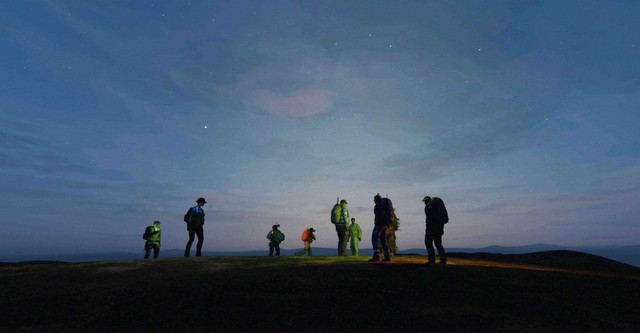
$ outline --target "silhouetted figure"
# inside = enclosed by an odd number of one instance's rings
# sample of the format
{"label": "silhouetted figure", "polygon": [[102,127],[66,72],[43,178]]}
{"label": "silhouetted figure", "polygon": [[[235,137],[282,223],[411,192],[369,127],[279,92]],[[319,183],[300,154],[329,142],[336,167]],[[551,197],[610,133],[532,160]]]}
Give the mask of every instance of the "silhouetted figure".
{"label": "silhouetted figure", "polygon": [[190,257],[190,250],[195,237],[197,234],[198,241],[196,245],[196,256],[200,256],[202,255],[201,251],[204,240],[204,234],[203,229],[205,213],[202,207],[206,204],[206,200],[201,197],[196,200],[197,205],[189,209],[189,210],[185,216],[185,221],[187,224],[187,228],[189,235],[189,239],[186,246],[184,256],[186,257]]}
{"label": "silhouetted figure", "polygon": [[380,260],[379,251],[379,246],[382,246],[383,253],[384,257],[383,261],[389,261],[391,260],[388,242],[388,232],[389,226],[393,223],[395,216],[391,200],[387,198],[382,198],[378,193],[374,197],[374,228],[372,234],[372,239],[373,257],[368,261],[372,262],[376,262]]}
{"label": "silhouetted figure", "polygon": [[316,231],[312,228],[309,228],[304,230],[301,236],[301,239],[304,243],[304,247],[302,250],[295,253],[296,256],[301,255],[307,253],[308,256],[312,256],[312,254],[311,243],[316,239],[314,234],[312,233]]}
{"label": "silhouetted figure", "polygon": [[144,260],[150,258],[150,253],[153,248],[153,257],[154,259],[159,257],[159,254],[161,242],[161,230],[159,221],[154,221],[153,225],[146,227],[143,237],[146,241],[144,248],[145,252]]}
{"label": "silhouetted figure", "polygon": [[331,217],[331,221],[335,226],[338,238],[338,256],[346,256],[346,248],[349,236],[348,229],[349,217],[349,213],[347,207],[347,201],[343,199],[337,204],[333,208]]}
{"label": "silhouetted figure", "polygon": [[443,200],[437,197],[424,196],[423,201],[425,205],[424,209],[426,220],[425,244],[428,254],[428,258],[427,265],[435,264],[435,257],[434,242],[440,258],[440,264],[446,264],[447,260],[445,250],[442,244],[442,237],[444,233],[444,226],[449,220],[448,214]]}
{"label": "silhouetted figure", "polygon": [[359,242],[361,241],[362,231],[359,225],[355,222],[355,218],[351,218],[351,224],[349,227],[349,233],[350,243],[351,255],[354,256],[359,256]]}
{"label": "silhouetted figure", "polygon": [[274,248],[275,250],[275,254],[276,256],[280,256],[280,248],[279,244],[285,239],[285,235],[279,230],[278,231],[279,224],[277,224],[272,226],[272,230],[268,233],[266,237],[269,241],[269,256],[273,256]]}

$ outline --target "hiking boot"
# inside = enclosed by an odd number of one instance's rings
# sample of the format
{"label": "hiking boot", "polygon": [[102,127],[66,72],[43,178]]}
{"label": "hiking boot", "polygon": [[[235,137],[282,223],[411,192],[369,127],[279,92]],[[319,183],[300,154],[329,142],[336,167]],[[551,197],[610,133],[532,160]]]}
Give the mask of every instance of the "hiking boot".
{"label": "hiking boot", "polygon": [[369,258],[368,262],[377,262],[381,259],[375,257],[370,259]]}
{"label": "hiking boot", "polygon": [[391,260],[391,258],[390,257],[386,257],[381,261],[386,262],[390,262]]}
{"label": "hiking boot", "polygon": [[446,265],[447,263],[447,262],[445,259],[444,261],[442,260],[437,264],[440,265]]}
{"label": "hiking boot", "polygon": [[436,264],[435,261],[430,261],[432,260],[428,261],[425,263],[425,265],[430,266],[432,266]]}

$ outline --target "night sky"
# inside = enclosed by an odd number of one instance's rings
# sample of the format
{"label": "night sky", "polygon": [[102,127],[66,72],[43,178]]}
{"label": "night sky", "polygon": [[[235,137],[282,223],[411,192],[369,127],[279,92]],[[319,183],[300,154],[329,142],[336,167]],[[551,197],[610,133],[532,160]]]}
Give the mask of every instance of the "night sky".
{"label": "night sky", "polygon": [[0,1],[0,252],[4,255],[40,255],[113,251],[142,252],[144,227],[159,219],[163,230],[163,249],[183,249],[187,236],[182,216],[199,196],[207,198],[204,251],[266,249],[270,226],[278,222],[286,236],[283,248],[301,248],[300,233],[314,226],[319,247],[336,247],[337,237],[328,215],[337,197],[348,200],[350,213],[364,229],[362,248],[369,248],[373,219],[373,197],[377,192],[392,199],[402,227],[397,234],[400,248],[424,247],[424,195],[442,197],[452,218],[445,231],[444,247],[508,246],[541,243],[564,245],[637,245],[640,235],[640,1],[48,1]]}

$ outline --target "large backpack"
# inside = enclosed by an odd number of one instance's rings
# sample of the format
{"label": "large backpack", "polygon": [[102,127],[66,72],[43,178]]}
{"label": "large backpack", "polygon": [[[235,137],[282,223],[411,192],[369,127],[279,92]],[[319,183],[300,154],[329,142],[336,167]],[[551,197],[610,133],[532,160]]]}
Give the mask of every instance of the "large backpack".
{"label": "large backpack", "polygon": [[183,220],[185,223],[189,223],[190,219],[190,215],[191,209],[190,207],[187,212],[185,214],[183,218]]}
{"label": "large backpack", "polygon": [[393,223],[395,219],[395,215],[393,206],[392,201],[388,198],[382,198],[380,205],[382,212],[382,217],[386,220],[387,220],[389,224]]}
{"label": "large backpack", "polygon": [[335,204],[331,211],[331,223],[335,224],[340,223],[341,219],[342,208],[340,204]]}
{"label": "large backpack", "polygon": [[153,226],[147,226],[143,235],[143,239],[147,241],[153,231]]}
{"label": "large backpack", "polygon": [[301,236],[301,240],[304,241],[306,241],[308,237],[309,231],[309,229],[305,229],[302,234]]}

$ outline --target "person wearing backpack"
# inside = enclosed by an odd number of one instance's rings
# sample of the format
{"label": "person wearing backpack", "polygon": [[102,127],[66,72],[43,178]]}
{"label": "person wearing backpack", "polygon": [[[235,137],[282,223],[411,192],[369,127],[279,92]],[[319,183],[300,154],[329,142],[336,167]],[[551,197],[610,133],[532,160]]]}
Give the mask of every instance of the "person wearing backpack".
{"label": "person wearing backpack", "polygon": [[279,224],[277,224],[272,226],[272,230],[268,233],[266,237],[269,241],[269,256],[273,256],[274,248],[275,250],[276,256],[280,256],[280,248],[279,244],[285,239],[285,235],[279,230],[278,231]]}
{"label": "person wearing backpack", "polygon": [[449,219],[447,210],[443,201],[441,198],[426,196],[422,200],[425,205],[424,211],[426,220],[425,243],[428,254],[428,259],[427,264],[430,265],[435,264],[435,255],[434,242],[440,258],[439,264],[446,264],[447,260],[445,250],[442,244],[442,237],[444,233],[444,224],[448,223]]}
{"label": "person wearing backpack", "polygon": [[346,248],[349,236],[348,228],[347,225],[349,221],[349,213],[347,207],[347,201],[343,199],[333,207],[331,214],[331,221],[335,226],[338,238],[338,256],[346,256]]}
{"label": "person wearing backpack", "polygon": [[144,248],[145,252],[144,260],[150,258],[150,253],[153,248],[153,257],[154,259],[159,257],[160,246],[161,240],[161,230],[159,221],[154,221],[153,225],[146,227],[142,238],[146,240]]}
{"label": "person wearing backpack", "polygon": [[372,234],[372,241],[373,255],[369,262],[375,262],[380,261],[379,247],[381,246],[383,250],[384,261],[390,261],[391,257],[388,244],[388,232],[389,226],[393,221],[395,217],[391,200],[387,198],[382,198],[379,193],[374,196],[374,228]]}
{"label": "person wearing backpack", "polygon": [[304,230],[301,236],[301,239],[304,243],[304,247],[302,250],[295,253],[296,256],[302,255],[306,252],[308,256],[312,256],[312,254],[311,243],[316,239],[314,234],[312,233],[316,231],[312,228],[309,228]]}
{"label": "person wearing backpack", "polygon": [[359,256],[359,243],[361,240],[362,231],[359,225],[355,222],[355,218],[351,218],[351,224],[349,227],[350,247],[352,256]]}
{"label": "person wearing backpack", "polygon": [[189,235],[189,239],[186,246],[184,256],[186,257],[190,257],[190,250],[195,237],[197,234],[198,241],[196,245],[196,256],[202,256],[201,252],[204,239],[204,233],[203,229],[205,213],[202,207],[208,202],[203,198],[201,197],[196,200],[197,205],[189,209],[185,215],[184,220],[187,224],[187,228]]}

